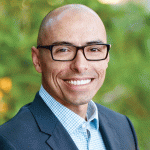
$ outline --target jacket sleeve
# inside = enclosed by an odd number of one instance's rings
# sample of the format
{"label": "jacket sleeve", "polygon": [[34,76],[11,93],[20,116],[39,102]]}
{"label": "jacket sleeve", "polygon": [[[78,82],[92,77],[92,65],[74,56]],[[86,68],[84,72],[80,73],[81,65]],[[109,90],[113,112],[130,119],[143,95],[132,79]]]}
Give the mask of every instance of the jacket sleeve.
{"label": "jacket sleeve", "polygon": [[10,141],[1,135],[0,136],[0,150],[16,150],[16,148],[12,145]]}
{"label": "jacket sleeve", "polygon": [[132,131],[135,143],[136,150],[139,150],[137,138],[136,133],[132,124],[128,117],[126,117],[131,129],[131,131]]}

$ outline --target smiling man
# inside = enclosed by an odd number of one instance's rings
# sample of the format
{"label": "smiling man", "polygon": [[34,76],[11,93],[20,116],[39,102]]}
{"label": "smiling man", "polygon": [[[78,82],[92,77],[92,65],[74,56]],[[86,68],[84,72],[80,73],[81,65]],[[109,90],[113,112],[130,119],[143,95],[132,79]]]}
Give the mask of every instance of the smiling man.
{"label": "smiling man", "polygon": [[97,14],[93,10],[83,5],[73,4],[63,6],[52,11],[43,20],[39,32],[37,44],[37,47],[32,47],[32,58],[36,71],[42,74],[42,85],[33,102],[24,106],[14,118],[0,127],[0,150],[20,150],[24,149],[39,150],[78,150],[133,150],[138,149],[136,135],[133,127],[130,121],[127,117],[117,113],[93,102],[92,99],[104,82],[107,66],[108,68],[110,44],[107,44],[106,33],[103,23]]}

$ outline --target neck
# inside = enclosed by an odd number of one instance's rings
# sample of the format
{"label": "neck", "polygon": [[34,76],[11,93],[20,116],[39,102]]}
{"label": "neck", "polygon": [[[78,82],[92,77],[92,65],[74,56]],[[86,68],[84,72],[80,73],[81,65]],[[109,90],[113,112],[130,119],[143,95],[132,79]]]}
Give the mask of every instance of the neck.
{"label": "neck", "polygon": [[87,121],[87,115],[86,117],[87,112],[88,104],[83,104],[85,105],[81,105],[73,106],[75,105],[71,106],[64,106],[71,110],[78,115]]}

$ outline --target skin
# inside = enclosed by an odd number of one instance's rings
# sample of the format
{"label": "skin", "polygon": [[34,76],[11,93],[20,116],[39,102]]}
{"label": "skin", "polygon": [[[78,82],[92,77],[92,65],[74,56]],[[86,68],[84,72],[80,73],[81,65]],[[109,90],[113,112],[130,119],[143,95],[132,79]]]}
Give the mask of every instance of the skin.
{"label": "skin", "polygon": [[[37,72],[42,73],[42,84],[45,89],[53,98],[86,120],[86,115],[88,103],[94,96],[103,84],[107,67],[108,67],[109,55],[106,60],[100,61],[90,61],[86,60],[83,54],[83,50],[79,50],[76,57],[73,61],[56,61],[52,60],[51,55],[49,50],[45,49],[38,49],[33,46],[32,49],[32,55],[33,63]],[[81,46],[86,45],[87,42],[98,41],[102,41],[103,43],[107,43],[106,37],[106,33],[105,28],[101,20],[97,14],[92,10],[86,6],[74,4],[75,5],[68,5],[58,8],[46,16],[43,21],[39,31],[38,44],[45,45],[50,45],[55,42],[63,42],[61,41],[69,42],[77,46]],[[85,85],[72,85],[67,82],[67,80],[82,80],[84,79],[92,79],[91,82]]]}

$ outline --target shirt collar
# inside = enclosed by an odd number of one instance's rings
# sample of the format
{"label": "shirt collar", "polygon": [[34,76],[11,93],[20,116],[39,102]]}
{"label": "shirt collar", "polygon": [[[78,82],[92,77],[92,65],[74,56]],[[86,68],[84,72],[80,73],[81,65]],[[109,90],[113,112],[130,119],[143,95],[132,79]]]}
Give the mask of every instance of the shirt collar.
{"label": "shirt collar", "polygon": [[[81,117],[63,105],[57,101],[44,89],[42,84],[39,93],[40,97],[41,96],[43,100],[46,104],[52,111],[59,120],[63,125],[65,128],[69,133],[70,134],[80,126],[84,123],[86,123],[86,121]],[[96,104],[91,100],[88,105],[87,114],[87,122],[92,122],[97,130],[98,130],[99,126],[98,115]]]}
{"label": "shirt collar", "polygon": [[96,129],[98,130],[99,128],[99,123],[98,112],[96,104],[91,100],[88,104],[87,115],[87,120],[88,122],[92,122],[93,120],[93,123]]}

